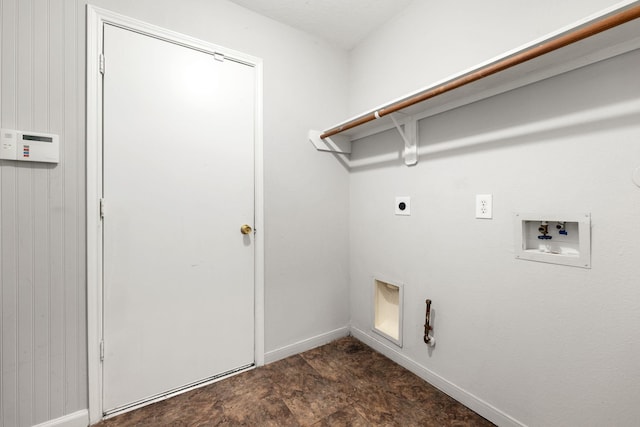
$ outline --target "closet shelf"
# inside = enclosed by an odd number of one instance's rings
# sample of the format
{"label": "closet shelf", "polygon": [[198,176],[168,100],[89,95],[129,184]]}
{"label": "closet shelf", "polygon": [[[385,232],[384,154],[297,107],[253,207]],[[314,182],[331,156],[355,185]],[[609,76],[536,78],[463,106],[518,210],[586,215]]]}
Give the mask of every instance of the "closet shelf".
{"label": "closet shelf", "polygon": [[449,110],[545,79],[640,48],[640,0],[605,10],[605,11],[469,69],[359,115],[322,131],[309,130],[309,139],[318,150],[346,154],[351,152],[351,141],[397,127],[405,143],[404,157],[407,164],[411,165],[417,163],[417,146],[416,121]]}

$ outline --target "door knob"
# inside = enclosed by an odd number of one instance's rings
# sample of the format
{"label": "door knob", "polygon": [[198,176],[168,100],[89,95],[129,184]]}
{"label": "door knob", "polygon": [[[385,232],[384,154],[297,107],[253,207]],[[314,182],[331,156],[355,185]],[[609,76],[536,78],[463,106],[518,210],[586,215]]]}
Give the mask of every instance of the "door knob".
{"label": "door knob", "polygon": [[247,224],[245,224],[241,226],[240,230],[242,234],[246,235],[251,233],[252,231],[252,227]]}

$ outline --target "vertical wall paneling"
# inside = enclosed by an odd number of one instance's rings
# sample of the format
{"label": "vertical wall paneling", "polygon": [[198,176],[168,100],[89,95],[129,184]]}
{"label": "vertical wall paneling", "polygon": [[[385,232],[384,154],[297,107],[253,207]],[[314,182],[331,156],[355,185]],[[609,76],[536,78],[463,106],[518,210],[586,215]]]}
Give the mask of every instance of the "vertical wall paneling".
{"label": "vertical wall paneling", "polygon": [[2,371],[0,378],[0,427],[29,426],[64,416],[87,407],[84,236],[84,125],[83,76],[84,1],[0,0],[0,95],[0,119],[2,127],[56,133],[61,137],[60,164],[0,162],[0,280],[1,330],[0,363]]}
{"label": "vertical wall paneling", "polygon": [[[2,243],[2,313],[3,323],[2,336],[3,362],[1,379],[2,383],[2,415],[3,427],[14,425],[18,417],[17,404],[17,369],[18,363],[17,344],[18,328],[16,316],[17,310],[17,229],[16,224],[17,212],[16,192],[17,170],[11,162],[1,161],[0,172],[2,176],[0,195],[2,199],[1,231]],[[17,21],[17,0],[3,0],[2,30],[3,34],[2,59],[2,126],[15,126],[17,113],[16,100],[17,39],[16,35]]]}
{"label": "vertical wall paneling", "polygon": [[[51,308],[64,307],[64,282],[63,278],[64,252],[63,248],[64,238],[62,217],[63,211],[63,197],[62,174],[67,164],[63,162],[50,171],[49,188],[49,273],[50,277],[49,290],[49,303]],[[64,74],[64,31],[65,25],[63,7],[58,7],[54,1],[49,7],[49,54],[48,58],[49,68],[49,84],[48,109],[52,132],[59,134],[64,146],[66,142],[66,136],[64,130],[64,86],[54,83],[62,81]],[[64,335],[62,326],[64,322],[64,310],[50,309],[49,316],[49,407],[52,412],[65,413],[63,388],[64,371],[63,367],[64,343]],[[60,158],[64,158],[62,147]]]}
{"label": "vertical wall paneling", "polygon": [[15,186],[15,172],[3,170],[2,206],[3,210],[2,215],[2,250],[2,306],[2,348],[3,352],[2,363],[2,413],[4,426],[14,425],[13,420],[17,420],[17,368],[18,364],[17,343],[18,331],[16,318],[17,308],[17,253],[9,249],[16,247],[17,235],[14,225],[16,221],[16,216],[14,199],[15,189],[10,187]]}
{"label": "vertical wall paneling", "polygon": [[73,41],[73,45],[68,45],[67,49],[74,49],[73,61],[69,63],[69,72],[68,85],[64,91],[69,95],[69,103],[66,109],[73,120],[69,125],[67,140],[70,150],[66,150],[67,167],[65,171],[65,205],[70,207],[65,213],[65,228],[66,232],[65,251],[68,256],[66,280],[76,285],[66,288],[70,291],[66,301],[72,309],[65,312],[67,316],[66,323],[68,333],[66,355],[66,377],[69,383],[66,393],[68,412],[87,407],[86,340],[86,241],[85,163],[85,56],[85,2],[77,0],[69,4],[74,8],[69,11],[75,33],[68,40]]}
{"label": "vertical wall paneling", "polygon": [[[74,224],[77,220],[70,217],[66,212],[77,212],[76,203],[73,191],[76,185],[80,185],[80,181],[74,182],[75,178],[73,171],[75,164],[74,150],[79,148],[71,149],[73,142],[75,127],[77,120],[75,98],[76,60],[77,55],[75,19],[76,10],[75,2],[66,1],[65,6],[65,16],[73,17],[66,26],[65,43],[64,100],[65,122],[64,129],[65,133],[64,154],[65,163],[63,168],[60,172],[63,185],[62,204],[70,210],[64,210],[62,227],[64,231],[63,240],[64,266],[62,277],[65,284],[75,282],[77,265],[74,261],[74,249],[72,243],[75,239],[75,229]],[[65,411],[71,388],[75,387],[75,377],[73,368],[70,364],[69,343],[74,341],[75,329],[75,320],[73,310],[76,291],[69,286],[65,286],[63,305],[65,309],[63,313],[63,323],[68,326],[63,331],[65,345],[63,351],[65,357],[62,359],[65,382],[63,389]]]}
{"label": "vertical wall paneling", "polygon": [[[33,349],[34,353],[33,380],[34,403],[33,418],[40,420],[49,420],[49,338],[49,300],[50,291],[49,262],[50,258],[49,243],[49,182],[52,165],[39,164],[33,169],[34,181],[33,203],[34,209],[34,239],[33,243],[34,253],[34,294],[33,303],[34,317],[33,322],[34,334]],[[33,120],[33,128],[37,130],[50,130],[49,112],[49,93],[48,78],[50,70],[49,61],[49,28],[48,24],[49,8],[49,0],[33,0],[34,6],[32,34],[34,38],[32,63],[33,69],[33,98],[32,102]]]}
{"label": "vertical wall paneling", "polygon": [[[1,335],[0,344],[0,395],[2,410],[0,414],[0,426],[6,425],[5,421],[13,409],[13,403],[7,396],[11,391],[11,382],[5,372],[9,371],[10,361],[16,358],[10,354],[13,348],[9,344],[11,338],[9,330],[16,330],[10,328],[9,310],[10,290],[8,285],[10,281],[8,269],[9,262],[8,253],[5,249],[8,245],[9,234],[6,225],[8,214],[4,200],[4,195],[8,194],[8,163],[0,160],[0,252],[0,310],[0,331]],[[9,48],[8,38],[4,34],[9,34],[11,29],[8,23],[13,20],[8,18],[13,3],[8,0],[1,0],[0,17],[0,71],[0,126],[9,122],[4,105],[7,101],[9,93],[5,87],[8,80],[7,59],[12,52]]]}
{"label": "vertical wall paneling", "polygon": [[[18,323],[18,419],[22,422],[34,424],[32,417],[34,400],[33,395],[33,341],[34,325],[33,298],[34,240],[33,171],[32,165],[18,165],[17,197],[18,261],[18,281],[17,285],[18,305],[17,319]],[[32,107],[33,91],[33,4],[32,0],[18,1],[17,32],[18,45],[17,56],[17,75],[16,84],[18,92],[17,103],[17,128],[30,129],[33,125],[33,111]]]}

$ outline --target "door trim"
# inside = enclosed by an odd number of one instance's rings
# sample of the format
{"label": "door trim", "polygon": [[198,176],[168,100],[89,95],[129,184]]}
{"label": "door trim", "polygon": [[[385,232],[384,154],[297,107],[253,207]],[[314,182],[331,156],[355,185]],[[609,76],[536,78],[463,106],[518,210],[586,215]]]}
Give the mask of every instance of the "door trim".
{"label": "door trim", "polygon": [[102,192],[102,139],[103,123],[102,96],[103,92],[102,79],[99,68],[99,60],[103,44],[103,25],[109,24],[208,53],[224,54],[225,58],[254,67],[256,79],[255,108],[255,136],[254,140],[255,160],[255,210],[254,227],[256,231],[254,242],[255,275],[254,279],[255,317],[254,357],[256,366],[264,365],[264,192],[263,169],[263,92],[262,88],[263,68],[261,59],[200,40],[141,21],[87,4],[87,82],[86,93],[87,111],[86,180],[87,252],[87,321],[89,418],[92,425],[103,418],[102,395],[102,364],[100,360],[100,345],[103,336],[102,259],[103,232],[100,217],[100,199]]}

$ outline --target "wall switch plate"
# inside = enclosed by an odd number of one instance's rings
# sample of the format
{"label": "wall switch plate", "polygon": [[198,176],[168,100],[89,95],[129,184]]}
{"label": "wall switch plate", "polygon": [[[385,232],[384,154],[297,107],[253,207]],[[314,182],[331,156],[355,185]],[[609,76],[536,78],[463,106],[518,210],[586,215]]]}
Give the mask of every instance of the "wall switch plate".
{"label": "wall switch plate", "polygon": [[409,215],[411,215],[410,202],[411,202],[410,197],[406,196],[402,196],[404,197],[396,197],[395,202],[395,215],[411,216]]}
{"label": "wall switch plate", "polygon": [[476,196],[476,218],[485,219],[492,219],[492,194],[480,194]]}

